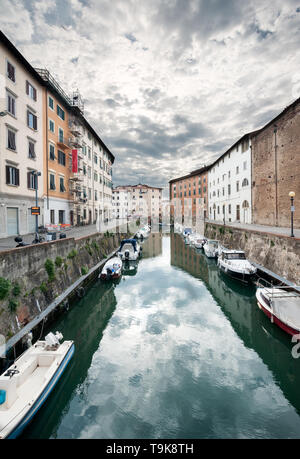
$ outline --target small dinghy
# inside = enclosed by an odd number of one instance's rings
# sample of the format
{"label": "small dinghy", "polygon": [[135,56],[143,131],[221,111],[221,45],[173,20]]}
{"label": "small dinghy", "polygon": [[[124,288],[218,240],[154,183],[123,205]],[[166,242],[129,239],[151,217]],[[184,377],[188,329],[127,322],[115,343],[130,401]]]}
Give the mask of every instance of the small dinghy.
{"label": "small dinghy", "polygon": [[218,266],[222,272],[233,278],[247,283],[253,281],[256,274],[257,270],[246,258],[244,251],[229,250],[223,249],[220,254],[218,258]]}
{"label": "small dinghy", "polygon": [[219,253],[219,242],[216,240],[207,240],[203,247],[204,247],[204,251],[206,256],[209,258],[217,258],[217,257]]}
{"label": "small dinghy", "polygon": [[142,250],[137,240],[135,239],[126,239],[121,242],[121,245],[118,252],[118,256],[123,260],[137,260],[141,254],[141,250]]}
{"label": "small dinghy", "polygon": [[122,273],[122,261],[117,255],[106,262],[100,274],[99,273],[99,278],[102,280],[111,280],[120,278],[120,277]]}
{"label": "small dinghy", "polygon": [[277,287],[259,287],[256,292],[257,305],[270,319],[272,323],[274,323],[287,333],[290,335],[300,334],[300,294],[293,289],[300,289],[300,287],[286,287],[288,286],[281,287],[275,286]]}
{"label": "small dinghy", "polygon": [[32,346],[27,349],[0,377],[0,439],[9,438],[15,438],[19,436],[45,401],[55,386],[58,380],[69,363],[74,351],[74,341],[65,341],[60,344],[60,340],[64,337],[56,331],[56,334],[50,333],[46,336],[44,341],[38,341]]}

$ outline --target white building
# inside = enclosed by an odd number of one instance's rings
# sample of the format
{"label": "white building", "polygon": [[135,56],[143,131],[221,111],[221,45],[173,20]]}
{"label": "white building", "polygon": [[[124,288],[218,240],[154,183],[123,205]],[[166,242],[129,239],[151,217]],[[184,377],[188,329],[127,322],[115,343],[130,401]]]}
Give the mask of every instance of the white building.
{"label": "white building", "polygon": [[118,186],[112,190],[112,217],[115,219],[126,219],[130,215],[129,211],[130,193],[127,188],[128,187]]}
{"label": "white building", "polygon": [[[43,194],[43,157],[44,150],[43,137],[44,122],[43,117],[43,98],[44,90],[41,78],[38,74],[5,36],[0,31],[0,168],[1,172],[0,183],[0,238],[13,235],[30,233],[35,231],[35,216],[31,215],[31,207],[36,205],[36,185],[38,181],[38,205],[41,209],[41,216],[38,223],[42,224],[43,205],[41,198]],[[40,172],[42,175],[38,178],[34,176],[33,172]]]}
{"label": "white building", "polygon": [[225,223],[227,222],[231,223],[238,222],[250,224],[252,220],[251,209],[252,204],[251,193],[251,138],[253,133],[248,133],[238,140],[236,143],[211,165],[208,174],[208,197],[209,219],[213,221]]}

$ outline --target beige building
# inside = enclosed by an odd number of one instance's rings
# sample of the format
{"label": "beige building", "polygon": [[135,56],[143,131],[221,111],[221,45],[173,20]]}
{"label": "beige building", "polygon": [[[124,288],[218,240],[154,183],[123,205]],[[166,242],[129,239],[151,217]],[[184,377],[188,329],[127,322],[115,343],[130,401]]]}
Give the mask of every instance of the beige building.
{"label": "beige building", "polygon": [[31,207],[36,205],[36,186],[38,195],[38,204],[41,208],[41,215],[39,219],[39,224],[43,224],[43,206],[41,198],[43,194],[43,177],[37,177],[34,173],[43,173],[43,155],[44,151],[43,136],[43,103],[44,87],[40,76],[5,36],[0,31],[0,168],[1,172],[0,185],[0,238],[13,235],[30,233],[35,231],[36,217],[31,214]]}
{"label": "beige building", "polygon": [[115,217],[118,218],[117,215],[121,216],[136,217],[142,217],[150,219],[154,222],[158,222],[161,221],[162,215],[162,188],[154,187],[143,184],[139,184],[137,185],[129,185],[118,187],[113,190],[113,208]]}

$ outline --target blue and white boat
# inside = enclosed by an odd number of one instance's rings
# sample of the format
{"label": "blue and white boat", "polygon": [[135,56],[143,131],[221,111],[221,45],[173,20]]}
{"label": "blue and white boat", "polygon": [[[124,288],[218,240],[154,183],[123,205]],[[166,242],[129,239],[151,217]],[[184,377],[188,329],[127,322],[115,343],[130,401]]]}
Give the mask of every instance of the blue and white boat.
{"label": "blue and white boat", "polygon": [[62,335],[56,331],[56,334],[50,333],[46,336],[44,341],[38,341],[32,346],[27,349],[0,377],[0,439],[8,438],[11,439],[18,437],[30,422],[43,404],[55,386],[64,371],[68,365],[74,353],[74,341],[65,341],[61,343]]}
{"label": "blue and white boat", "polygon": [[136,239],[126,239],[121,242],[121,244],[117,254],[122,260],[137,260],[141,254],[141,249],[140,245]]}

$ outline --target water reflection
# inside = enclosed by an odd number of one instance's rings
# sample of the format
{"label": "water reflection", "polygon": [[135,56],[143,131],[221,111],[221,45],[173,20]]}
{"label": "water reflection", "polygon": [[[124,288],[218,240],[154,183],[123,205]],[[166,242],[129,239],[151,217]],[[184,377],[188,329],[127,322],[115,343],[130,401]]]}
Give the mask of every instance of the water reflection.
{"label": "water reflection", "polygon": [[209,259],[202,253],[184,244],[183,239],[178,235],[171,235],[171,258],[172,264],[188,272],[194,276],[204,281],[237,334],[242,340],[246,346],[254,350],[272,372],[275,380],[289,401],[296,409],[300,413],[300,371],[300,360],[292,357],[291,352],[293,344],[288,336],[275,325],[258,309],[255,296],[256,289],[254,285],[247,287],[232,279],[218,269],[215,261]]}
{"label": "water reflection", "polygon": [[162,254],[162,237],[163,237],[161,232],[157,232],[153,233],[150,233],[149,237],[148,237],[141,242],[141,245],[143,249],[142,253],[142,257],[143,259],[152,258],[156,257]]}

